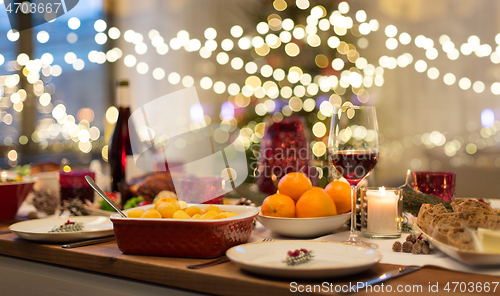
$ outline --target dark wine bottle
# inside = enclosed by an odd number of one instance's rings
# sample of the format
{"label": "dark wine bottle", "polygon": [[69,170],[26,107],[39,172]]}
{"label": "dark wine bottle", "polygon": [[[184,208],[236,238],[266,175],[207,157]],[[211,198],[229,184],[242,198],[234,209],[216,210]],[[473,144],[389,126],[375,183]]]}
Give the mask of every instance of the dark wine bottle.
{"label": "dark wine bottle", "polygon": [[110,165],[112,182],[111,187],[111,192],[120,192],[120,189],[123,188],[126,181],[126,169],[128,157],[133,155],[132,152],[130,139],[128,122],[131,113],[130,108],[130,101],[129,84],[127,80],[122,80],[117,82],[116,89],[116,106],[119,112],[118,118],[115,127],[109,146],[108,161]]}
{"label": "dark wine bottle", "polygon": [[129,126],[129,119],[131,114],[130,107],[130,99],[129,84],[127,80],[122,80],[117,82],[116,93],[116,106],[118,109],[119,113],[115,128],[109,145],[108,161],[110,165],[112,182],[111,187],[112,192],[117,192],[121,193],[123,205],[130,196],[125,192],[127,188],[126,183],[127,181],[144,173],[144,171],[140,170],[136,165],[133,156],[133,152],[131,146],[130,131],[134,134],[135,130],[133,126]]}

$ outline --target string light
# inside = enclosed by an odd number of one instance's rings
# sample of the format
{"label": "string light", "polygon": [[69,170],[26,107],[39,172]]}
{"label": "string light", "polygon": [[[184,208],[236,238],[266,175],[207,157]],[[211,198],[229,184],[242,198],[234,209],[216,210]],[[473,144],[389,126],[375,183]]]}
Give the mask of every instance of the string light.
{"label": "string light", "polygon": [[[285,71],[265,65],[259,69],[254,62],[245,63],[240,57],[230,57],[226,52],[233,51],[235,44],[242,50],[254,49],[258,55],[265,56],[285,43],[284,50],[287,55],[294,57],[300,55],[300,48],[290,40],[292,36],[298,40],[306,38],[306,44],[312,47],[319,46],[323,40],[316,34],[318,28],[323,31],[328,30],[331,24],[339,37],[345,35],[348,29],[353,28],[353,19],[346,15],[350,8],[347,2],[340,2],[338,9],[327,18],[327,11],[321,6],[312,7],[306,26],[296,24],[290,19],[281,20],[279,16],[268,19],[269,23],[259,23],[256,28],[260,36],[243,36],[243,29],[239,26],[234,26],[229,30],[235,41],[226,38],[219,45],[224,52],[215,53],[215,58],[220,65],[228,64],[235,70],[243,69],[250,75],[257,73],[263,77],[281,81],[286,78],[291,84],[302,83],[292,88],[286,85],[282,87],[271,81],[266,81],[262,86],[249,84],[241,86],[233,82],[226,87],[226,83],[219,81],[214,83],[207,76],[198,81],[203,89],[211,89],[218,94],[227,92],[234,97],[236,107],[247,107],[251,95],[264,100],[266,96],[272,99],[281,96],[289,100],[288,105],[275,112],[289,117],[295,109],[310,112],[315,108],[314,99],[300,97],[317,95],[318,91],[327,92],[333,91],[342,95],[346,88],[351,86],[356,94],[366,102],[370,97],[364,88],[384,85],[383,69],[403,68],[413,63],[413,57],[409,54],[404,54],[397,57],[384,56],[379,59],[379,67],[371,64],[349,45],[335,36],[330,36],[326,42],[330,48],[335,48],[349,59],[360,71],[343,70],[346,63],[341,59],[334,59],[331,63],[332,68],[341,72],[340,79],[335,76],[318,76],[313,80],[309,74],[292,71],[286,75]],[[478,58],[489,56],[493,64],[500,64],[500,55],[487,44],[481,44],[478,36],[471,36],[463,45],[456,47],[448,36],[443,35],[438,39],[443,51],[450,60],[456,60],[460,54],[467,55],[475,53]],[[198,39],[190,39],[188,31],[181,30],[169,43],[173,50],[184,49],[189,52],[198,51],[202,58],[210,58],[218,46],[216,39],[217,31],[211,27],[205,30],[206,41],[203,45]],[[452,72],[441,75],[439,69],[428,65],[425,60],[417,60],[415,64],[415,71],[422,73],[426,72],[428,78],[434,80],[442,76],[443,83],[453,86],[458,79],[458,86],[465,91],[471,88],[475,93],[483,93],[488,87],[481,81],[472,82],[468,77],[457,78]],[[45,66],[32,70],[33,63],[28,67],[29,57],[20,55],[17,59],[19,65],[32,69],[28,74],[28,82],[35,84],[39,79],[38,71],[56,77],[62,74],[62,68],[53,64],[53,56],[43,55],[40,62]],[[384,33],[387,37],[386,46],[389,50],[393,50],[400,45],[411,45],[412,38],[406,31],[398,35],[398,30],[393,24],[385,27]],[[161,68],[155,68],[150,75],[157,80],[167,79],[173,85],[181,83],[186,87],[194,85],[195,81],[191,76],[181,76],[174,72],[168,74]],[[96,44],[105,44],[108,38],[117,39],[121,36],[120,30],[115,27],[109,29],[107,36],[104,32],[108,26],[104,20],[99,20],[94,23]],[[369,20],[365,11],[360,10],[355,13],[355,20],[360,23],[357,28],[361,35],[367,35],[380,29],[378,20]],[[416,46],[425,50],[425,57],[432,62],[440,55],[432,39],[419,35],[413,40]],[[105,53],[92,50],[88,55],[89,61],[95,63],[114,62],[122,57],[121,49],[116,48]],[[135,44],[135,50],[138,55],[145,54],[148,49],[141,34],[128,29],[123,35],[125,41]],[[168,54],[169,46],[156,30],[151,30],[148,35],[158,54],[163,55]],[[128,67],[135,67],[140,74],[149,73],[149,65],[143,62],[137,63],[137,59],[129,53],[124,59],[124,64]],[[461,142],[453,142],[432,141],[427,146],[444,146],[446,155],[452,157],[460,147]],[[267,100],[255,106],[255,112],[260,116],[274,112],[276,105],[273,100]],[[84,68],[85,62],[69,51],[65,56],[65,61],[78,71]],[[56,105],[51,112],[54,118],[65,125],[69,117],[60,105]],[[330,116],[331,101],[320,103],[318,117]],[[51,103],[50,96],[42,90],[39,96],[40,105],[47,106]],[[318,55],[315,60],[316,66],[322,68],[328,65],[328,58]],[[287,9],[286,1],[275,0],[273,6],[278,12]],[[69,29],[76,30],[81,26],[79,18],[72,18],[68,22]],[[42,30],[37,35],[37,40],[42,43],[49,42],[49,34]],[[316,141],[313,146],[316,156],[320,156],[325,143]],[[494,95],[500,95],[500,82],[494,82],[489,88]],[[11,95],[16,111],[23,107],[20,97]],[[471,155],[483,146],[469,143],[466,150]],[[306,0],[297,0],[296,5],[301,9],[309,9],[310,3]],[[18,40],[20,34],[11,30],[7,35],[8,39],[13,42]],[[358,41],[359,48],[367,48],[368,40],[361,36]],[[69,43],[75,43],[79,37],[71,32],[67,38]],[[93,146],[79,145],[80,151],[89,152]],[[496,44],[500,44],[500,34],[495,37]],[[102,155],[107,157],[107,151],[103,148]],[[269,33],[270,29],[280,34]],[[0,66],[4,62],[0,55]],[[489,138],[488,132],[481,132],[485,135]],[[397,151],[402,149],[387,148]],[[322,134],[318,131],[315,136]],[[434,139],[439,138],[434,134]]]}

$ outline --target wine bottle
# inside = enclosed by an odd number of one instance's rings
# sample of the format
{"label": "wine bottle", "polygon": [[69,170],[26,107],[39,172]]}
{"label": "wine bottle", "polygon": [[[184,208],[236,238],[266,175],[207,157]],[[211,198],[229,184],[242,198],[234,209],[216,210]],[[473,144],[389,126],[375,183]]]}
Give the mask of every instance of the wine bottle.
{"label": "wine bottle", "polygon": [[111,183],[111,192],[120,192],[122,196],[122,204],[124,204],[127,195],[123,192],[127,187],[125,182],[144,173],[142,170],[138,169],[135,163],[131,146],[130,131],[134,131],[133,127],[129,127],[129,118],[131,114],[130,107],[130,97],[129,84],[127,80],[122,80],[117,82],[116,91],[116,106],[118,109],[118,118],[116,124],[109,146],[108,161],[110,165],[112,182]]}

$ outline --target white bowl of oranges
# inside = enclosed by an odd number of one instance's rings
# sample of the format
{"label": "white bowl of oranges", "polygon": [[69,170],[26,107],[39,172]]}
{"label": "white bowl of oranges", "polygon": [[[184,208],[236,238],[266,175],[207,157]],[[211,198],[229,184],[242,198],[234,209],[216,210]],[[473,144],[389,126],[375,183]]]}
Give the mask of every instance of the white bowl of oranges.
{"label": "white bowl of oranges", "polygon": [[294,172],[286,175],[279,181],[277,193],[266,198],[263,202],[257,220],[266,228],[280,235],[299,238],[314,237],[328,234],[333,232],[345,224],[350,219],[350,187],[348,183],[341,181],[335,181],[330,183],[325,189],[317,187],[313,187],[309,178],[304,174],[300,172]]}

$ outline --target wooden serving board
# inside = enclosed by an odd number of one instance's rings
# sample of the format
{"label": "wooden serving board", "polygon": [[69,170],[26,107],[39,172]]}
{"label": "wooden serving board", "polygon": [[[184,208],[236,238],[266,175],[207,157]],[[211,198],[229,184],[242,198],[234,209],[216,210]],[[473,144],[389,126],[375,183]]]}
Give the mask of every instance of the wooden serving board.
{"label": "wooden serving board", "polygon": [[[186,265],[202,263],[212,259],[197,259],[128,255],[123,254],[118,248],[115,242],[111,242],[71,249],[63,249],[60,244],[44,244],[24,240],[11,233],[0,234],[0,254],[4,255],[53,264],[141,281],[218,295],[280,295],[291,294],[291,280],[275,279],[266,278],[244,272],[235,264],[230,262],[207,268],[195,270],[186,269]],[[426,267],[418,271],[387,282],[393,285],[416,285],[421,284],[426,290],[430,283],[440,282],[441,289],[445,282],[459,281],[472,282],[498,281],[498,277],[460,273],[432,267]],[[348,277],[327,279],[315,282],[299,282],[295,285],[322,285],[324,281],[333,286],[359,282],[396,268],[398,266],[386,264],[377,264],[364,273]],[[0,222],[0,231],[7,230],[9,223]],[[362,291],[356,295],[364,295],[366,291]]]}

